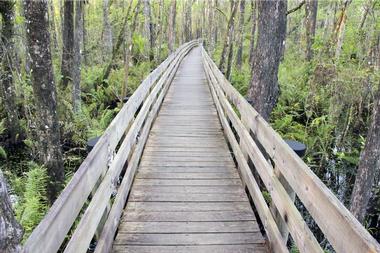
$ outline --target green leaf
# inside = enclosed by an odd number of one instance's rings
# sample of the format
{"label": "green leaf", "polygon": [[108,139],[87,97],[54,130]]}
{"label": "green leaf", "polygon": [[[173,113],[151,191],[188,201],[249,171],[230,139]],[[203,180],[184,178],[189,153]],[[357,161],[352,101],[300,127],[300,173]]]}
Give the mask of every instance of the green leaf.
{"label": "green leaf", "polygon": [[32,140],[28,139],[26,139],[22,142],[24,142],[24,144],[30,148],[33,148],[34,145]]}
{"label": "green leaf", "polygon": [[7,156],[6,152],[4,148],[0,146],[0,157],[1,157],[5,159],[7,158]]}

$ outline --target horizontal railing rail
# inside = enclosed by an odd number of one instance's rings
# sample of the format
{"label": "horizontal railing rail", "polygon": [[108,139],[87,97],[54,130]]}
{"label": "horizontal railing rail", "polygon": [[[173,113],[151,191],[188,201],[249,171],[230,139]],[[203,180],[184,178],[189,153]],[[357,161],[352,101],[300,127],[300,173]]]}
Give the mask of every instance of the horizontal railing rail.
{"label": "horizontal railing rail", "polygon": [[[369,252],[380,252],[380,245],[312,171],[294,152],[246,100],[228,81],[220,71],[204,49],[202,49],[203,62],[210,89],[226,136],[235,157],[241,177],[248,190],[256,209],[265,229],[271,248],[272,252],[288,252],[286,245],[289,231],[300,252],[324,252],[294,203],[294,196],[288,196],[293,190],[308,211],[336,252],[348,253]],[[271,203],[267,203],[253,174],[258,175],[270,195]],[[254,169],[250,168],[249,164],[254,164]]]}
{"label": "horizontal railing rail", "polygon": [[[87,251],[92,240],[97,236],[96,252],[107,252],[111,250],[112,243],[127,196],[144,146],[153,121],[156,116],[168,88],[183,58],[194,46],[198,45],[198,41],[191,41],[181,46],[154,70],[140,85],[111,123],[52,206],[45,217],[35,229],[27,240],[23,248],[24,252],[31,253],[57,252],[61,250],[78,253]],[[121,185],[117,183],[122,175]]]}

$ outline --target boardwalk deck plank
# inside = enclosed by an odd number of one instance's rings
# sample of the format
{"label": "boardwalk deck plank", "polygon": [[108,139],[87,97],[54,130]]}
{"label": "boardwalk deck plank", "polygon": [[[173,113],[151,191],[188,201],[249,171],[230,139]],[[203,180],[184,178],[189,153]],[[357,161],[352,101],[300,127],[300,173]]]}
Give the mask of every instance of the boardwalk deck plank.
{"label": "boardwalk deck plank", "polygon": [[265,241],[261,233],[230,152],[207,84],[201,60],[200,48],[191,51],[181,65],[168,91],[157,118],[154,123],[147,142],[114,243],[113,249],[115,253],[125,252],[146,253],[192,253],[211,252],[215,253],[244,252],[267,252]]}

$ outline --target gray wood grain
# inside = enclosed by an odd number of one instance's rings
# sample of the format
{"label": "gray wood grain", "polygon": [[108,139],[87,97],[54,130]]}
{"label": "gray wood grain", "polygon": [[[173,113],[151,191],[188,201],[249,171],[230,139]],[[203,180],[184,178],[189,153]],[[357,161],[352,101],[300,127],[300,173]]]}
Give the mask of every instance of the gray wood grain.
{"label": "gray wood grain", "polygon": [[261,244],[243,244],[239,245],[211,245],[173,246],[144,246],[122,245],[115,245],[113,253],[120,253],[124,252],[135,253],[206,253],[210,252],[215,253],[259,253],[268,252],[267,248]]}

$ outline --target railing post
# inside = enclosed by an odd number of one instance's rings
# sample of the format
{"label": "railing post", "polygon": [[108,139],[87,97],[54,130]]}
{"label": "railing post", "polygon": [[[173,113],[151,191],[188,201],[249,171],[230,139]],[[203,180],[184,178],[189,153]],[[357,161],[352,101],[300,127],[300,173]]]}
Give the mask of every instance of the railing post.
{"label": "railing post", "polygon": [[[289,235],[289,231],[287,225],[287,221],[284,220],[273,203],[271,203],[271,210],[278,227],[279,230],[282,236],[285,243],[287,243]],[[275,175],[283,186],[292,201],[294,203],[296,195],[295,192],[282,174],[277,166],[275,164],[274,169],[274,171]],[[303,157],[305,153],[306,149],[305,145],[299,142],[289,140],[285,140],[286,142],[299,157]]]}

